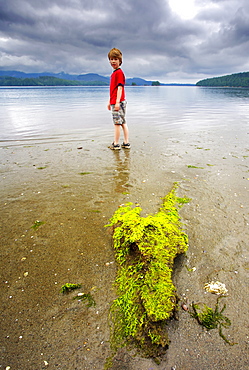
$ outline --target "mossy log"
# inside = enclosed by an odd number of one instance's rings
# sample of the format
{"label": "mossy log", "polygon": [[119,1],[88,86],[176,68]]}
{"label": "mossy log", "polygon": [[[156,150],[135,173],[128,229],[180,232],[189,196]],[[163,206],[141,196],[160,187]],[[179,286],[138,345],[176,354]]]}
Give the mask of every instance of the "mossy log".
{"label": "mossy log", "polygon": [[163,203],[157,214],[140,217],[141,207],[133,207],[131,202],[119,207],[110,220],[109,226],[113,227],[113,242],[118,269],[117,276],[115,283],[118,298],[114,300],[110,310],[112,323],[112,343],[115,349],[128,344],[134,344],[142,350],[143,355],[151,357],[158,357],[168,348],[169,340],[165,327],[168,319],[173,318],[177,305],[176,289],[172,281],[172,273],[174,261],[177,255],[184,253],[188,247],[188,236],[183,232],[178,211],[180,206],[190,200],[186,198],[180,198],[176,196],[176,184],[170,193],[163,198]]}

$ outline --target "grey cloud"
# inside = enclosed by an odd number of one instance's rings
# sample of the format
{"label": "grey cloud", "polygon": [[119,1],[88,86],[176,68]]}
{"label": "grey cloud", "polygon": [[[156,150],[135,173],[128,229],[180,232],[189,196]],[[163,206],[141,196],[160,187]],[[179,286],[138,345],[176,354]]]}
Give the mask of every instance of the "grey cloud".
{"label": "grey cloud", "polygon": [[110,67],[107,60],[107,52],[112,47],[118,47],[123,51],[125,72],[129,77],[136,76],[148,78],[152,77],[167,82],[170,77],[179,80],[204,78],[212,75],[232,73],[247,67],[247,63],[244,59],[248,50],[249,20],[249,3],[245,0],[199,0],[198,4],[202,7],[196,17],[192,20],[183,20],[171,12],[167,0],[156,0],[148,2],[143,0],[109,0],[97,0],[93,2],[82,0],[9,0],[4,2],[0,0],[0,63],[7,70],[10,65],[16,69],[27,71],[46,71],[77,73],[97,72],[106,75],[110,73]]}
{"label": "grey cloud", "polygon": [[[239,46],[245,47],[245,45],[248,45],[249,37],[249,8],[247,13],[244,8],[240,8],[236,9],[235,7],[234,12],[227,13],[224,9],[225,17],[223,13],[223,15],[219,17],[219,20],[213,30],[206,39],[202,41],[200,45],[200,49],[205,53],[219,53],[223,50],[233,48],[238,49]],[[211,19],[209,14],[207,19]],[[211,18],[214,19],[214,17]]]}

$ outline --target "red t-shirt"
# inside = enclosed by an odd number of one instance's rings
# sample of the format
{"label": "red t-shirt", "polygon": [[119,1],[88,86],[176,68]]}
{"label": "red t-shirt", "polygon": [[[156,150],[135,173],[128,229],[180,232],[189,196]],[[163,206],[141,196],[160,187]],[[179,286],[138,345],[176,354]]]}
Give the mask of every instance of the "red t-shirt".
{"label": "red t-shirt", "polygon": [[117,68],[119,69],[114,70],[111,76],[110,83],[110,102],[111,106],[113,103],[115,106],[116,102],[118,86],[122,86],[123,87],[120,102],[125,100],[125,92],[124,88],[125,82],[125,76],[121,68]]}

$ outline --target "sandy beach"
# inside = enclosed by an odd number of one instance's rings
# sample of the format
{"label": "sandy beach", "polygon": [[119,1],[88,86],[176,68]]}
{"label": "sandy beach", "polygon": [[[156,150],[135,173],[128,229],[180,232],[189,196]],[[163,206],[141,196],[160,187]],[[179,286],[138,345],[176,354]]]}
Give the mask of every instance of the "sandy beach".
{"label": "sandy beach", "polygon": [[[249,133],[243,128],[236,138],[224,129],[221,135],[218,128],[197,132],[175,131],[164,133],[149,128],[140,135],[131,127],[132,149],[118,152],[108,149],[110,137],[64,142],[41,142],[22,144],[14,142],[0,146],[1,192],[1,325],[0,368],[14,370],[62,369],[66,370],[103,369],[107,358],[110,354],[108,315],[110,305],[115,296],[113,287],[116,271],[110,231],[104,227],[119,205],[128,202],[139,202],[145,215],[157,212],[161,204],[161,198],[169,192],[175,181],[179,183],[178,194],[193,199],[180,210],[184,228],[189,237],[189,249],[186,255],[177,260],[173,279],[181,302],[202,302],[214,308],[217,296],[204,291],[205,283],[218,280],[226,285],[228,296],[221,301],[227,304],[224,313],[231,321],[231,326],[223,331],[227,338],[238,344],[231,346],[224,342],[216,329],[208,331],[198,324],[188,313],[179,307],[179,321],[173,320],[168,323],[168,331],[171,344],[160,365],[123,348],[115,355],[112,370],[177,370],[210,369],[243,370],[249,368],[249,323],[248,318],[249,296],[249,208],[248,204],[249,174]],[[81,292],[91,292],[96,302],[96,307],[88,307],[82,302],[72,299],[76,292],[65,295],[60,293],[61,285],[68,283],[82,283]],[[42,224],[36,229],[31,228],[38,219]]]}

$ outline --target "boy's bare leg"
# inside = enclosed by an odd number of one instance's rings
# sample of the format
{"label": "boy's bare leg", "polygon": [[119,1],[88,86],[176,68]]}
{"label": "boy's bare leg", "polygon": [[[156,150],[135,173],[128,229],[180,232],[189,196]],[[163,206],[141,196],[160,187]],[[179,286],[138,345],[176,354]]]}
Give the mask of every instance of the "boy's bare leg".
{"label": "boy's bare leg", "polygon": [[124,137],[124,142],[125,144],[129,143],[129,132],[127,124],[122,124],[122,126]]}
{"label": "boy's bare leg", "polygon": [[119,124],[115,124],[114,127],[114,143],[115,145],[119,143],[120,137],[120,126]]}

